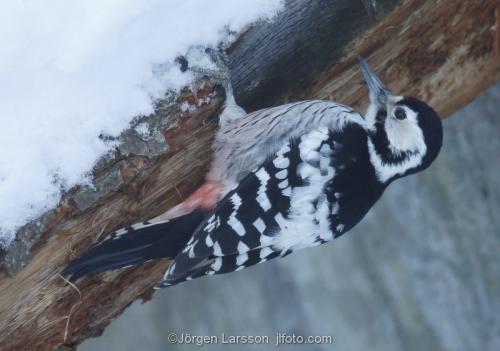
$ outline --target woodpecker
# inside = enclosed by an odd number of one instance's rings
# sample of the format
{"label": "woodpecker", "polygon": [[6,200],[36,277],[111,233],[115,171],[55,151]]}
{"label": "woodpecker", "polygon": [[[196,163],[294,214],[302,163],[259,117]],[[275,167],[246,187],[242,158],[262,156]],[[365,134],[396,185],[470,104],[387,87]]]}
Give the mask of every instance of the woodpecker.
{"label": "woodpecker", "polygon": [[425,103],[415,98],[395,95],[390,91],[362,58],[357,60],[369,90],[369,105],[364,115],[348,106],[330,101],[314,100],[300,101],[247,113],[235,103],[231,90],[227,93],[226,106],[220,117],[220,126],[213,146],[214,160],[205,183],[186,200],[158,217],[114,232],[105,240],[94,245],[78,259],[72,261],[64,271],[73,281],[90,273],[136,265],[154,259],[169,257],[171,261],[158,287],[165,287],[203,276],[237,271],[279,257],[283,257],[299,249],[320,245],[340,236],[358,224],[394,180],[425,170],[436,159],[442,144],[442,124],[436,112]]}

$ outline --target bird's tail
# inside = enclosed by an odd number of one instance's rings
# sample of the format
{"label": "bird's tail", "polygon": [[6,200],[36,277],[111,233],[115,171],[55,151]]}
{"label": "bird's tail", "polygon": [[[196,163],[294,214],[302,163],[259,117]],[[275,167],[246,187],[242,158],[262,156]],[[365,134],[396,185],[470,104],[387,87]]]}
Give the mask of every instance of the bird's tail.
{"label": "bird's tail", "polygon": [[75,281],[82,277],[94,272],[99,272],[141,264],[149,260],[167,257],[175,257],[187,243],[198,225],[206,215],[199,211],[194,211],[181,217],[158,223],[145,222],[121,229],[111,234],[109,238],[92,246],[79,258],[71,262],[62,273],[71,276],[71,281]]}

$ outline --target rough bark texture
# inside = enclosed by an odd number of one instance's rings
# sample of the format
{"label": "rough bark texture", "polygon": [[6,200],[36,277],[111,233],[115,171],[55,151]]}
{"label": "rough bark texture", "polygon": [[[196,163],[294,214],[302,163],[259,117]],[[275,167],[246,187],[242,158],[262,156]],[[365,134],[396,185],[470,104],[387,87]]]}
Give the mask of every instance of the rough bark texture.
{"label": "rough bark texture", "polygon": [[[201,181],[210,159],[210,146],[224,94],[206,82],[201,82],[195,94],[187,92],[159,103],[155,115],[138,120],[150,124],[150,137],[144,138],[131,129],[122,136],[123,143],[116,152],[102,160],[94,170],[95,187],[76,188],[65,196],[58,207],[20,230],[16,241],[3,256],[3,269],[0,275],[0,350],[31,350],[68,349],[90,336],[96,335],[131,302],[140,297],[147,299],[151,296],[151,288],[160,278],[167,261],[147,264],[136,268],[94,275],[78,283],[79,292],[60,277],[59,273],[69,260],[76,257],[101,236],[112,230],[158,214],[181,200]],[[443,117],[464,105],[499,78],[500,46],[500,9],[496,0],[476,1],[319,1],[304,2],[288,1],[288,8],[271,24],[258,24],[249,29],[229,50],[232,75],[238,101],[249,110],[304,98],[331,99],[360,107],[366,100],[366,90],[355,64],[356,55],[363,55],[394,91],[416,96],[431,103]],[[183,101],[189,102],[195,109],[183,112],[180,107]]]}

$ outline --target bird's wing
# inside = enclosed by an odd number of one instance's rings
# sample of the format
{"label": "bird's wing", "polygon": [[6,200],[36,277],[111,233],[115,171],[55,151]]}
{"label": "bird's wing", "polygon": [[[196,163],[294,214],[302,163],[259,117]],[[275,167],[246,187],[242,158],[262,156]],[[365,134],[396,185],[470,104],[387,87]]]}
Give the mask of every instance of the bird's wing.
{"label": "bird's wing", "polygon": [[363,125],[365,122],[362,116],[350,107],[330,101],[316,100],[306,100],[260,110],[247,114],[221,126],[214,143],[214,161],[209,176],[212,180],[223,181],[228,179],[238,182],[249,173],[264,163],[267,158],[273,156],[287,141],[322,127],[340,131],[347,123],[352,122]]}
{"label": "bird's wing", "polygon": [[[215,209],[198,227],[193,236],[182,251],[175,258],[165,274],[164,281],[160,286],[170,285],[202,275],[223,273],[238,270],[275,257],[285,255],[297,248],[317,245],[332,239],[329,222],[330,203],[326,198],[324,189],[332,178],[334,171],[330,164],[333,141],[330,133],[326,128],[308,133],[305,137],[292,140],[286,143],[260,167],[246,176],[238,185],[223,198]],[[282,228],[290,223],[294,227],[297,223],[303,226],[294,232],[287,230],[288,237],[281,236]],[[293,216],[298,216],[293,223],[289,222]]]}

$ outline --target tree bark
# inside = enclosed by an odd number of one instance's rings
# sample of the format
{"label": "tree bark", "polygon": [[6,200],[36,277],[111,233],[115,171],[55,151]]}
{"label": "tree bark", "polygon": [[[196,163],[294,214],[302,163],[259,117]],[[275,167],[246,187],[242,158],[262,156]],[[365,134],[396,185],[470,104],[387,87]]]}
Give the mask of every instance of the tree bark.
{"label": "tree bark", "polygon": [[[0,350],[35,350],[70,349],[86,338],[97,335],[132,302],[139,298],[150,299],[153,285],[160,280],[168,260],[149,263],[133,268],[93,275],[78,282],[76,288],[66,283],[59,274],[70,260],[79,256],[87,247],[112,230],[155,216],[182,200],[202,181],[211,157],[210,147],[224,95],[222,90],[203,80],[198,83],[195,93],[186,91],[159,102],[154,115],[140,118],[136,123],[148,123],[151,135],[144,137],[131,128],[120,137],[122,144],[117,150],[100,161],[93,171],[94,187],[79,187],[67,192],[59,206],[18,231],[16,242],[3,254],[0,276]],[[460,108],[497,80],[500,75],[500,6],[496,0],[368,1],[309,1],[289,0],[285,11],[272,23],[260,23],[248,28],[228,50],[237,101],[249,111],[290,101],[309,98],[329,99],[359,107],[367,102],[367,91],[355,62],[356,55],[363,55],[394,92],[417,97],[430,103],[443,117]],[[183,112],[187,102],[192,108]]]}

